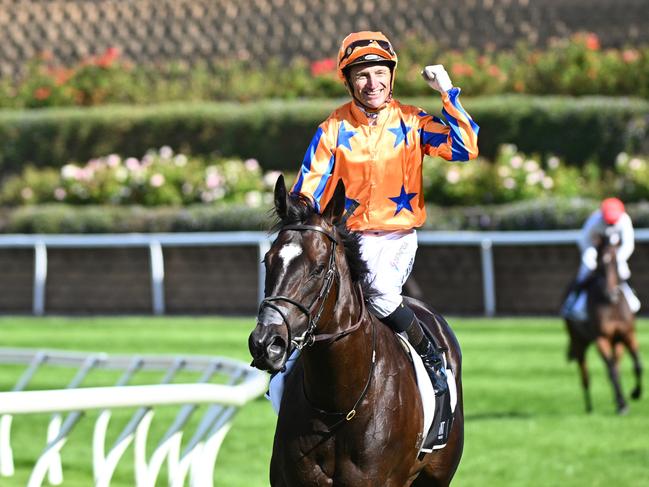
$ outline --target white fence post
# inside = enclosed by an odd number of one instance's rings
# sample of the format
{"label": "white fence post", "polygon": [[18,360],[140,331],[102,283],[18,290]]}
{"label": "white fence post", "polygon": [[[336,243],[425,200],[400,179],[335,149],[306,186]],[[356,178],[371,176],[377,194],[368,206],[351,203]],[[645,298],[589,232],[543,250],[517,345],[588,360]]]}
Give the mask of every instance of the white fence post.
{"label": "white fence post", "polygon": [[492,241],[489,239],[484,239],[481,243],[481,257],[483,281],[483,294],[485,315],[489,317],[494,316],[496,311],[496,300],[495,279],[493,258],[492,245]]}

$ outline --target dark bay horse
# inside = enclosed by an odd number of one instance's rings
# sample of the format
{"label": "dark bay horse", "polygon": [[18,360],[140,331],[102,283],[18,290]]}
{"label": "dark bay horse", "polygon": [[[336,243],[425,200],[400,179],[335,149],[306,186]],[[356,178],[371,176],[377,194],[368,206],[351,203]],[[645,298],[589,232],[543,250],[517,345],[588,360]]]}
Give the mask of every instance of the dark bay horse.
{"label": "dark bay horse", "polygon": [[261,304],[257,323],[248,340],[254,366],[272,372],[281,371],[294,348],[300,349],[300,356],[286,381],[277,423],[270,469],[270,482],[273,487],[326,485],[358,487],[448,486],[458,466],[462,454],[464,433],[461,378],[461,355],[458,342],[446,321],[419,302],[408,301],[442,346],[448,349],[447,358],[455,376],[458,398],[452,430],[446,447],[427,454],[418,453],[422,444],[423,412],[414,371],[406,353],[392,331],[369,313],[364,306],[364,295],[372,291],[363,280],[368,268],[360,257],[359,236],[345,229],[345,189],[341,180],[332,199],[320,215],[306,198],[288,194],[282,176],[275,186],[275,209],[279,218],[278,235],[264,259],[266,269],[265,298]]}
{"label": "dark bay horse", "polygon": [[587,413],[592,411],[589,373],[586,361],[586,352],[590,344],[594,342],[605,364],[613,389],[616,407],[619,414],[625,414],[629,409],[623,394],[619,373],[619,363],[625,347],[629,352],[632,359],[636,384],[630,395],[634,399],[640,398],[642,390],[641,380],[642,370],[639,354],[639,348],[635,325],[635,318],[620,287],[616,254],[618,246],[610,241],[609,237],[603,237],[598,247],[597,268],[586,282],[585,287],[588,293],[588,322],[580,323],[566,320],[570,340],[568,354],[569,360],[574,360],[578,362]]}

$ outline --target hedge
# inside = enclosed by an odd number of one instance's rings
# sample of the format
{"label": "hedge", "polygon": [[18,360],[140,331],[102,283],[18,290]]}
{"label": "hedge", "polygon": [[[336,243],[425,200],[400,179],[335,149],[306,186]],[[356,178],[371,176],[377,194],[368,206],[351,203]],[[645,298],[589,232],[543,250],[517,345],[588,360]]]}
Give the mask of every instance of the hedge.
{"label": "hedge", "polygon": [[[276,101],[246,104],[226,103],[192,103],[145,106],[108,106],[88,108],[63,108],[20,111],[0,110],[0,174],[19,171],[25,164],[59,167],[71,160],[81,162],[99,156],[115,153],[125,156],[141,156],[148,149],[167,145],[178,151],[195,155],[212,154],[258,159],[265,169],[296,170],[317,126],[342,100]],[[649,102],[641,99],[596,97],[583,98],[508,95],[463,99],[464,105],[481,127],[480,146],[482,155],[491,158],[502,143],[513,143],[526,153],[553,153],[571,163],[579,164],[593,159],[605,165],[612,164],[617,153],[624,151],[649,153]],[[433,113],[439,113],[441,107],[436,97],[401,100],[423,107]]]}
{"label": "hedge", "polygon": [[[0,208],[0,233],[52,234],[57,233],[122,233],[240,231],[268,231],[275,220],[270,207],[250,208],[243,205],[197,205],[184,208],[159,208],[100,206],[73,206],[61,204],[10,208]],[[427,207],[428,217],[423,229],[451,231],[464,230],[552,230],[580,228],[587,217],[598,206],[598,201],[578,198],[572,199],[549,198],[503,205],[443,208],[431,205]],[[629,203],[626,207],[636,227],[649,227],[649,203]]]}

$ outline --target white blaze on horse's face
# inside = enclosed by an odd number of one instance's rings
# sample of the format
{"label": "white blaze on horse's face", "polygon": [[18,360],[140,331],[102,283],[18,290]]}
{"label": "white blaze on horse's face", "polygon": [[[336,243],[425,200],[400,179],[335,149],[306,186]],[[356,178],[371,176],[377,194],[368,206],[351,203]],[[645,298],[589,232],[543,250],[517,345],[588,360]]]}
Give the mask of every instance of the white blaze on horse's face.
{"label": "white blaze on horse's face", "polygon": [[279,252],[279,256],[282,260],[285,273],[291,261],[302,253],[302,248],[296,244],[292,243],[283,246]]}

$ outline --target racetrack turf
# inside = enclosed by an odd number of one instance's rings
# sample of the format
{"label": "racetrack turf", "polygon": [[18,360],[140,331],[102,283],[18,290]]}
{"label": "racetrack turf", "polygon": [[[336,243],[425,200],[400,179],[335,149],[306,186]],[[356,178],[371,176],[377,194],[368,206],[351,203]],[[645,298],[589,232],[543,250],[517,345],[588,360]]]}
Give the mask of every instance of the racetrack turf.
{"label": "racetrack turf", "polygon": [[[466,420],[465,451],[453,485],[463,487],[545,487],[646,486],[649,478],[649,397],[631,403],[629,415],[621,417],[616,415],[610,386],[601,361],[592,347],[589,353],[594,410],[591,415],[585,414],[576,365],[565,360],[567,339],[560,319],[551,318],[473,319],[452,317],[448,320],[457,334],[463,350],[464,364],[463,376]],[[56,317],[37,318],[0,316],[0,346],[97,351],[119,354],[213,354],[237,358],[248,363],[247,337],[254,324],[254,318],[188,317],[82,317],[78,318]],[[267,401],[259,399],[247,405],[239,412],[219,454],[215,475],[216,487],[260,487],[268,485],[268,469],[275,417]],[[48,415],[14,416],[12,442],[17,475],[0,479],[0,487],[25,486],[33,463],[44,446]],[[63,450],[64,486],[85,487],[92,485],[91,453],[90,444],[95,412],[89,412],[84,420],[75,428]],[[133,485],[132,446],[116,471],[112,487],[126,487]],[[54,369],[41,375],[34,385],[39,387],[63,387],[71,374]],[[152,436],[160,435],[170,423],[178,408],[158,408],[152,424]],[[22,370],[18,367],[5,367],[0,372],[0,390],[11,389]],[[649,320],[639,320],[639,331],[644,364],[649,364]],[[632,384],[630,360],[625,356],[622,365],[622,381],[627,396]],[[109,432],[115,436],[130,415],[131,410],[116,413]],[[186,430],[191,437],[193,423]]]}

